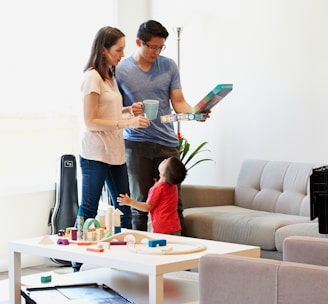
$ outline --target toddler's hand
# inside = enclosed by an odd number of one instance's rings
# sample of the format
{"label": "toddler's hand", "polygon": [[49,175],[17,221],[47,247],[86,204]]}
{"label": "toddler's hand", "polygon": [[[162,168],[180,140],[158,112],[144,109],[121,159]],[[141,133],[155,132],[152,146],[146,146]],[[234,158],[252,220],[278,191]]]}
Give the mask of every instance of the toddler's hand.
{"label": "toddler's hand", "polygon": [[119,202],[119,205],[128,205],[131,200],[132,199],[128,196],[130,195],[124,194],[119,194],[119,197],[117,197],[117,202]]}

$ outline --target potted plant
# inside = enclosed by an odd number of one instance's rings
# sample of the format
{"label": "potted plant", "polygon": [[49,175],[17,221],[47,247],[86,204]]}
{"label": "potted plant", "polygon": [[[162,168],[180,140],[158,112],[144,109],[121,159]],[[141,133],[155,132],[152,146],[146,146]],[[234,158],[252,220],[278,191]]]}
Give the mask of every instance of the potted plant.
{"label": "potted plant", "polygon": [[179,141],[178,150],[180,154],[180,158],[181,160],[185,165],[188,171],[195,166],[200,163],[206,161],[213,161],[213,159],[207,158],[200,159],[193,163],[194,164],[189,164],[192,159],[198,154],[205,151],[210,151],[202,149],[202,148],[209,143],[205,141],[201,143],[196,149],[191,152],[190,149],[190,144],[186,138],[182,136],[180,132],[178,132],[178,139]]}

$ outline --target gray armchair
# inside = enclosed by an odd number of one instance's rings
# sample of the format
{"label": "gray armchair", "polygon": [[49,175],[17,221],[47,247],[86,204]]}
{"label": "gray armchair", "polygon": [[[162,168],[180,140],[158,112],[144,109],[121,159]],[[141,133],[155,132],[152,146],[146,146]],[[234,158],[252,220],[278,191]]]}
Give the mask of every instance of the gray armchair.
{"label": "gray armchair", "polygon": [[245,257],[229,255],[208,254],[201,257],[199,265],[199,284],[200,304],[264,304],[300,304],[304,303],[319,304],[326,303],[328,298],[328,251],[328,240],[323,238],[303,237],[289,237],[284,240],[283,261]]}

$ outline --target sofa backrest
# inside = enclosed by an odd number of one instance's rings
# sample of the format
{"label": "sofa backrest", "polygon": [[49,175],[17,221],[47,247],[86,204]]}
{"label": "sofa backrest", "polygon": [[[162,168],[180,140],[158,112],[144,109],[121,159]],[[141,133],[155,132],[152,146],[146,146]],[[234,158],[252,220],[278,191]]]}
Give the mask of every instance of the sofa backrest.
{"label": "sofa backrest", "polygon": [[241,256],[212,254],[206,254],[201,257],[199,263],[199,290],[200,304],[235,304],[239,303],[248,304],[277,304],[278,282],[277,274],[279,266],[282,262],[275,260],[268,260]]}
{"label": "sofa backrest", "polygon": [[328,291],[327,287],[328,275],[328,268],[324,266],[311,265],[298,263],[286,262],[282,262],[279,268],[278,274],[278,304],[297,304],[304,303],[319,304],[326,303],[328,298]]}
{"label": "sofa backrest", "polygon": [[256,160],[249,160],[243,161],[239,174],[235,190],[235,205],[246,208],[271,212],[305,216],[310,216],[310,199],[309,178],[312,173],[313,168],[318,167],[318,164],[308,163],[304,163],[277,161]]}

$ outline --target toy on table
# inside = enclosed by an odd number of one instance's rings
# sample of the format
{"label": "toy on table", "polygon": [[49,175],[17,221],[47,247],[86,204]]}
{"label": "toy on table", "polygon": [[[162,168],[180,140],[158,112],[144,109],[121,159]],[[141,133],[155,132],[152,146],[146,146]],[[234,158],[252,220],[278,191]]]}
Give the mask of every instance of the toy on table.
{"label": "toy on table", "polygon": [[83,233],[84,217],[83,211],[81,207],[81,205],[78,210],[77,219],[77,240],[83,240]]}
{"label": "toy on table", "polygon": [[121,215],[123,215],[123,214],[120,209],[115,209],[113,214],[114,216],[114,234],[122,232],[121,231]]}
{"label": "toy on table", "polygon": [[166,246],[167,243],[165,239],[160,239],[158,240],[149,240],[148,243],[148,247]]}

